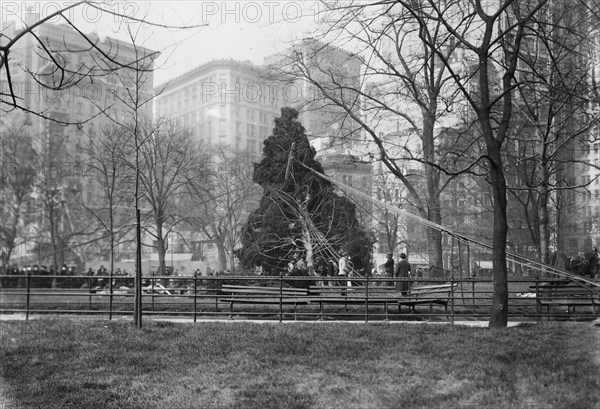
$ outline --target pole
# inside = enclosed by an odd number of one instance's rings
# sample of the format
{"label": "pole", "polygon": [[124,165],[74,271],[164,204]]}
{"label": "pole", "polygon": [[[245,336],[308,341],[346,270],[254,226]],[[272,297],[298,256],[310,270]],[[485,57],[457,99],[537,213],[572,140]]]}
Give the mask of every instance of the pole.
{"label": "pole", "polygon": [[27,267],[26,276],[26,320],[29,320],[30,304],[31,281],[31,269]]}
{"label": "pole", "polygon": [[195,323],[197,320],[197,276],[198,275],[194,274],[193,289],[193,301],[194,309],[193,322]]}
{"label": "pole", "polygon": [[281,323],[283,318],[283,314],[282,297],[283,279],[282,281],[283,275],[283,270],[280,271],[279,282],[279,322]]}
{"label": "pole", "polygon": [[136,240],[137,242],[136,259],[135,292],[134,301],[134,322],[136,327],[141,328],[142,326],[142,316],[141,312],[142,308],[142,294],[141,290],[142,282],[142,268],[141,263],[142,259],[141,254],[141,222],[140,209],[136,207]]}
{"label": "pole", "polygon": [[287,164],[286,168],[285,179],[286,180],[288,179],[291,169],[291,162],[293,158],[293,154],[295,147],[296,143],[294,142],[292,142]]}

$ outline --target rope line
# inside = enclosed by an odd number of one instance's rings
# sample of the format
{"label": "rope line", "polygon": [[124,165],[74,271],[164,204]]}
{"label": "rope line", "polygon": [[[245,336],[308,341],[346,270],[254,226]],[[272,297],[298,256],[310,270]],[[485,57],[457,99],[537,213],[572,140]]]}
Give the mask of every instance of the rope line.
{"label": "rope line", "polygon": [[[298,161],[298,163],[319,177],[333,184],[342,190],[347,194],[349,193],[382,206],[391,212],[399,216],[416,221],[416,222],[449,235],[462,243],[468,243],[485,250],[493,250],[493,246],[457,233],[441,225],[382,201],[371,196],[357,189],[342,183],[317,171]],[[584,283],[597,287],[596,291],[600,291],[600,284],[599,284],[584,277],[573,274],[535,260],[507,251],[507,256],[513,263],[530,268],[535,268],[541,271],[551,273],[561,277],[565,277],[575,281],[579,281],[582,285]]]}

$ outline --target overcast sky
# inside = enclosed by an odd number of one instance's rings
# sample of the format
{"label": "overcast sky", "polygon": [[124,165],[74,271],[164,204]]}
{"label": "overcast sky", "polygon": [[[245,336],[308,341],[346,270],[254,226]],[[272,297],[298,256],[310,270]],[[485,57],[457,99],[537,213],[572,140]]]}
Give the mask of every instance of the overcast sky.
{"label": "overcast sky", "polygon": [[[108,1],[106,7],[124,14],[156,23],[172,26],[203,26],[189,29],[168,29],[146,25],[142,28],[141,37],[145,39],[144,46],[162,52],[155,74],[156,85],[206,62],[217,58],[230,58],[250,61],[260,64],[265,56],[282,49],[290,39],[308,35],[314,30],[319,5],[317,1],[294,1],[280,0],[238,1],[224,0],[216,1],[191,0],[187,1]],[[84,6],[72,11],[68,16],[85,31],[96,30],[99,34],[125,39],[125,29],[122,18]],[[30,6],[43,17],[55,12],[57,8],[73,2],[37,1],[1,1],[0,2],[0,17],[3,25],[6,21],[23,19]]]}

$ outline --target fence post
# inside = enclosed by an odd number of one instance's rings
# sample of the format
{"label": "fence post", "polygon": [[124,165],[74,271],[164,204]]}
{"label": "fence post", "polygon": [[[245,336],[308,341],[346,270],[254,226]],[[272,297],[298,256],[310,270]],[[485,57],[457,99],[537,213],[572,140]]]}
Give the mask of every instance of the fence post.
{"label": "fence post", "polygon": [[475,315],[476,308],[475,293],[475,277],[473,277],[472,280],[472,293],[473,311],[473,315]]}
{"label": "fence post", "polygon": [[194,274],[193,285],[193,300],[194,310],[193,321],[194,323],[197,322],[197,274]]}
{"label": "fence post", "polygon": [[92,279],[90,276],[88,279],[88,291],[89,295],[88,304],[88,309],[90,312],[91,314],[92,294]]}
{"label": "fence post", "polygon": [[535,286],[536,288],[536,305],[538,322],[542,321],[541,320],[541,307],[538,301],[537,296],[538,298],[540,294],[539,283],[539,276],[536,276]]}
{"label": "fence post", "polygon": [[455,312],[454,308],[455,304],[454,300],[455,296],[454,286],[455,282],[454,279],[454,275],[451,275],[451,323],[454,324],[454,316]]}
{"label": "fence post", "polygon": [[114,302],[113,295],[113,271],[111,270],[109,278],[109,320],[112,320],[113,302]]}
{"label": "fence post", "polygon": [[30,319],[29,318],[30,302],[30,296],[31,276],[31,271],[28,267],[27,271],[26,284],[26,320]]}
{"label": "fence post", "polygon": [[154,310],[154,302],[155,286],[156,280],[155,275],[153,275],[152,282],[151,299],[151,306],[153,312]]}
{"label": "fence post", "polygon": [[368,304],[369,292],[368,294],[369,286],[369,274],[370,273],[366,272],[365,277],[366,277],[365,282],[365,323],[368,323],[368,317],[369,319],[368,310]]}
{"label": "fence post", "polygon": [[282,296],[283,282],[283,271],[280,271],[279,282],[279,293],[280,297],[279,301],[279,310],[280,308],[279,320],[280,324],[282,322],[283,312]]}

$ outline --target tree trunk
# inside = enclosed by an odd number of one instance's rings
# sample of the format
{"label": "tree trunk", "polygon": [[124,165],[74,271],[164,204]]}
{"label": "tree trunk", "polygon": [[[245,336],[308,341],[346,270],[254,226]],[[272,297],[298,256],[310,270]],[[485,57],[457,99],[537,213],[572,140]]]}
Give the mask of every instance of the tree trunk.
{"label": "tree trunk", "polygon": [[[427,206],[427,219],[432,222],[441,225],[441,220],[440,190],[439,185],[439,173],[431,164],[436,163],[435,150],[434,130],[435,122],[435,115],[430,114],[428,110],[423,110],[423,128],[422,141],[424,158],[426,162],[425,167],[427,196],[426,200]],[[443,272],[443,257],[442,234],[439,230],[427,228],[429,262]],[[435,113],[435,106],[430,109]]]}
{"label": "tree trunk", "polygon": [[[539,237],[540,261],[547,264],[549,260],[549,215],[548,208],[549,192],[547,179],[544,179],[541,184],[538,190],[539,198],[539,207],[538,211],[539,227]],[[544,178],[547,178],[547,173],[544,169]]]}
{"label": "tree trunk", "polygon": [[314,271],[314,256],[312,242],[310,235],[309,229],[306,225],[306,221],[302,220],[302,230],[303,241],[306,252],[306,265],[309,273],[312,274]]}
{"label": "tree trunk", "polygon": [[[114,245],[115,247],[114,238],[114,222],[113,211],[112,198],[110,198],[109,209],[109,220],[110,240],[110,255],[109,253],[110,261],[110,270],[111,274],[115,271],[114,265]],[[112,286],[110,286],[110,290],[112,291]]]}
{"label": "tree trunk", "polygon": [[14,243],[15,242],[9,242],[5,244],[4,248],[0,248],[1,253],[2,257],[2,265],[4,268],[5,273],[8,272],[10,265],[10,260],[15,247],[16,247]]}
{"label": "tree trunk", "polygon": [[215,242],[218,251],[219,257],[219,270],[223,272],[227,271],[227,253],[225,247],[225,246],[221,240]]}
{"label": "tree trunk", "polygon": [[493,292],[492,309],[490,315],[489,327],[494,328],[503,328],[507,326],[508,299],[507,271],[506,260],[506,244],[508,227],[506,213],[507,204],[506,193],[506,182],[502,167],[502,160],[500,154],[500,147],[494,147],[490,149],[488,144],[488,155],[491,161],[490,177],[493,189],[494,211],[493,248],[492,254],[493,266]]}
{"label": "tree trunk", "polygon": [[166,274],[166,265],[165,260],[168,247],[162,233],[162,224],[157,222],[157,248],[159,263],[158,271],[157,272],[160,277]]}

